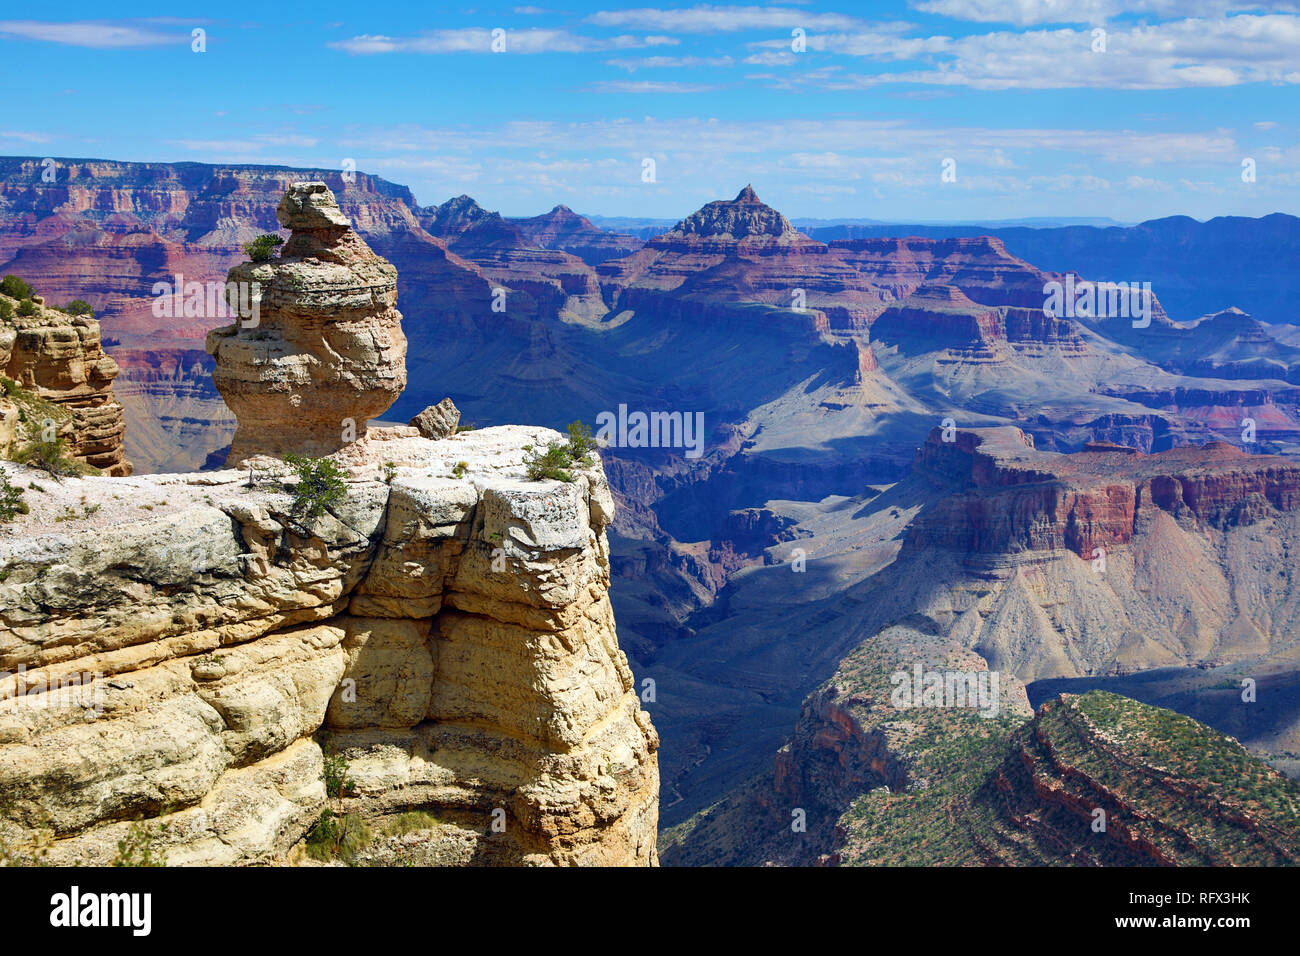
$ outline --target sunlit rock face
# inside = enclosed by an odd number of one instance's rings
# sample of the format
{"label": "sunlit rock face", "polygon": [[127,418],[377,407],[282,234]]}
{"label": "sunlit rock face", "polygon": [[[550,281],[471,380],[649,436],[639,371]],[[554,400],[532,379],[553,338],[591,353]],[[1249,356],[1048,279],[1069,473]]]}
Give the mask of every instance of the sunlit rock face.
{"label": "sunlit rock face", "polygon": [[209,332],[206,347],[216,360],[213,382],[239,421],[227,462],[234,465],[256,455],[327,454],[365,435],[367,421],[387,411],[406,385],[406,343],[396,302],[397,269],[377,254],[355,233],[329,188],[322,182],[298,182],[289,188],[276,211],[279,224],[292,232],[281,256],[264,262],[244,262],[229,271],[228,300],[257,304],[235,323]]}

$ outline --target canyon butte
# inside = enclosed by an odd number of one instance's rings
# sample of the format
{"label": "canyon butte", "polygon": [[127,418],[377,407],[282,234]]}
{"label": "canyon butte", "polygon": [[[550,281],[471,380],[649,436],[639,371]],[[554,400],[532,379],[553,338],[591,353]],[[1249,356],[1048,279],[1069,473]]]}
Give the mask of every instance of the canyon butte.
{"label": "canyon butte", "polygon": [[[265,340],[285,350],[322,315],[286,281],[297,274],[373,275],[374,300],[337,305],[360,316],[387,314],[391,283],[414,320],[369,343],[346,338],[384,394],[380,357],[404,347],[411,380],[388,412],[357,407],[358,438],[334,452],[322,419],[317,450],[388,498],[381,545],[359,516],[342,521],[373,545],[366,569],[324,584],[299,569],[316,620],[341,621],[343,650],[371,642],[349,618],[400,620],[427,586],[388,581],[408,559],[384,556],[407,470],[492,472],[518,482],[525,452],[559,438],[548,429],[619,407],[703,413],[710,439],[698,461],[670,448],[610,447],[566,489],[588,489],[575,506],[596,542],[588,550],[637,677],[659,690],[647,703],[665,747],[627,743],[637,775],[601,820],[622,821],[662,765],[665,863],[1294,863],[1296,787],[1279,772],[1300,772],[1295,554],[1300,352],[1291,334],[1236,307],[1256,303],[1276,323],[1287,258],[1253,285],[1170,274],[1163,237],[1175,236],[1198,270],[1223,246],[1215,221],[1195,230],[1161,222],[1082,239],[1040,229],[976,235],[799,230],[748,187],[646,240],[604,231],[566,208],[510,220],[463,196],[422,208],[407,189],[372,176],[264,167],[65,161],[57,185],[40,186],[36,160],[13,159],[0,171],[1,271],[22,274],[59,302],[81,296],[100,309],[127,421],[127,453],[138,468],[187,474],[113,480],[169,483],[151,506],[164,518],[191,492],[232,519],[224,500],[284,448],[245,445],[221,396],[318,382],[288,359],[262,369],[240,362],[260,333],[206,315],[157,317],[153,284],[225,280],[232,267],[283,278],[284,300],[267,302]],[[444,545],[429,655],[440,668],[463,614],[563,633],[587,570],[553,593],[545,570],[517,596],[471,582],[506,532],[452,516],[435,522],[456,543]],[[287,225],[273,214],[295,180],[324,180],[359,237],[398,269],[395,277],[320,238],[321,272],[289,254],[307,241],[292,230],[282,263],[240,265],[242,243]],[[1069,278],[1140,278],[1112,269],[1121,248],[1142,248],[1171,281],[1155,287],[1148,328],[1111,318],[1043,314],[1043,285]],[[889,704],[890,675],[914,665],[1002,675],[999,717]],[[317,566],[343,544],[299,537],[288,495],[259,484],[270,502],[255,554],[273,564],[288,540]],[[425,786],[426,757],[364,760],[361,743],[343,751],[381,801],[386,787]],[[411,426],[366,425],[366,414],[418,420],[445,394],[477,429],[428,443]],[[1286,246],[1290,216],[1247,222]],[[509,428],[507,460],[472,445]],[[70,614],[61,576],[36,595]],[[619,672],[627,709],[640,715],[628,672]],[[1103,835],[1089,829],[1096,808],[1117,822]],[[431,703],[414,732],[446,716]],[[552,542],[530,516],[526,541]],[[397,554],[434,548],[399,536]],[[214,629],[202,600],[187,618]],[[792,835],[792,810],[807,813],[807,831]],[[341,718],[330,700],[319,737]],[[399,467],[392,485],[380,481],[384,460]],[[1243,700],[1242,681],[1258,684],[1258,700]]]}
{"label": "canyon butte", "polygon": [[[318,860],[345,846],[349,863],[654,865],[657,861],[658,741],[618,642],[609,597],[608,528],[615,506],[598,460],[578,460],[566,481],[529,479],[526,450],[560,438],[543,427],[501,426],[427,438],[419,426],[363,427],[398,395],[405,373],[393,269],[357,236],[324,183],[289,184],[279,214],[292,235],[278,260],[235,266],[231,279],[266,279],[267,295],[260,325],[235,324],[212,333],[218,385],[232,397],[240,470],[142,476],[58,475],[6,462],[6,479],[21,484],[25,506],[0,537],[0,791],[5,796],[0,835],[8,861],[92,865],[119,862],[125,843],[176,864],[300,863]],[[281,458],[321,452],[330,415],[338,435],[352,415],[364,426],[295,479]],[[304,483],[332,474],[339,493],[304,508]]]}

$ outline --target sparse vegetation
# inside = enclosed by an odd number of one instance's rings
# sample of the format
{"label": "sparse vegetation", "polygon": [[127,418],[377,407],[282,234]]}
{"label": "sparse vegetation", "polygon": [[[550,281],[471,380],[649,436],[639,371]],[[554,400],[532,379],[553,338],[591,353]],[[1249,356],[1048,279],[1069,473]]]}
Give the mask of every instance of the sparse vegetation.
{"label": "sparse vegetation", "polygon": [[539,451],[529,444],[525,446],[524,465],[528,478],[535,481],[548,479],[570,482],[575,479],[570,469],[576,466],[587,467],[594,463],[590,453],[598,446],[589,427],[576,420],[568,426],[569,439],[566,443],[550,442],[544,451]]}
{"label": "sparse vegetation", "polygon": [[277,248],[284,243],[284,239],[275,233],[260,235],[243,246],[244,251],[251,261],[256,262],[270,261],[273,257]]}
{"label": "sparse vegetation", "polygon": [[327,751],[324,756],[321,778],[325,786],[328,797],[333,797],[341,800],[349,790],[356,786],[349,774],[349,766],[347,760],[341,755]]}
{"label": "sparse vegetation", "polygon": [[327,799],[336,799],[340,805],[338,811],[326,806],[305,841],[306,852],[311,858],[324,862],[337,859],[349,865],[353,864],[358,853],[371,843],[374,834],[364,819],[354,813],[343,813],[342,802],[345,795],[356,786],[350,775],[347,760],[341,755],[326,750],[320,777],[325,787]]}
{"label": "sparse vegetation", "polygon": [[296,474],[298,481],[294,492],[293,513],[309,521],[314,520],[327,511],[329,507],[342,500],[346,494],[345,474],[333,462],[325,458],[313,458],[290,454],[285,459]]}
{"label": "sparse vegetation", "polygon": [[0,293],[15,299],[24,300],[30,300],[36,293],[33,287],[17,275],[9,274],[0,279]]}
{"label": "sparse vegetation", "polygon": [[115,867],[163,867],[167,865],[165,852],[159,845],[160,838],[166,833],[169,824],[163,823],[155,827],[143,822],[137,822],[132,825],[123,839],[118,842],[116,855],[111,864]]}
{"label": "sparse vegetation", "polygon": [[29,513],[29,507],[22,499],[23,489],[10,483],[7,474],[0,472],[0,522],[12,521],[18,514],[25,514]]}
{"label": "sparse vegetation", "polygon": [[57,435],[53,440],[32,442],[19,449],[12,457],[15,462],[45,471],[58,481],[65,477],[99,473],[98,469],[79,461],[70,454],[65,439]]}
{"label": "sparse vegetation", "polygon": [[14,307],[8,299],[0,298],[0,320],[11,320],[14,315]]}
{"label": "sparse vegetation", "polygon": [[324,862],[337,859],[348,865],[353,865],[358,854],[373,841],[374,832],[359,814],[350,813],[340,817],[332,810],[327,808],[322,810],[317,822],[305,840],[306,853],[312,858]]}
{"label": "sparse vegetation", "polygon": [[597,440],[593,437],[590,427],[579,421],[574,421],[568,425],[567,430],[569,438],[568,447],[570,453],[576,461],[589,465],[591,461],[591,454],[598,446]]}
{"label": "sparse vegetation", "polygon": [[435,828],[442,823],[435,815],[426,811],[407,811],[393,818],[386,823],[383,829],[384,836],[400,836],[414,832]]}
{"label": "sparse vegetation", "polygon": [[40,309],[36,305],[31,299],[25,299],[20,302],[17,308],[16,312],[18,316],[29,317],[37,315]]}
{"label": "sparse vegetation", "polygon": [[397,466],[392,462],[387,461],[382,463],[383,478],[386,483],[391,484],[396,475]]}
{"label": "sparse vegetation", "polygon": [[83,299],[76,299],[62,307],[62,311],[75,316],[85,316],[90,318],[94,318],[95,314],[93,307]]}
{"label": "sparse vegetation", "polygon": [[458,479],[465,477],[468,467],[468,463],[465,461],[458,461],[452,470],[452,476]]}
{"label": "sparse vegetation", "polygon": [[525,470],[529,480],[537,481],[551,479],[570,483],[575,478],[568,469],[574,465],[573,459],[566,446],[557,442],[551,442],[544,451],[527,450],[524,459]]}

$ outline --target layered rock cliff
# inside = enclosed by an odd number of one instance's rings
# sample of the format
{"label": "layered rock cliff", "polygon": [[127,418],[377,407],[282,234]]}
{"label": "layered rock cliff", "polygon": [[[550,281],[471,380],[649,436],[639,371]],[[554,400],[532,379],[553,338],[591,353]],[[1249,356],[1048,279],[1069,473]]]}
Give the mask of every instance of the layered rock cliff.
{"label": "layered rock cliff", "polygon": [[[353,234],[324,183],[292,184],[279,210],[293,235],[282,258],[235,269],[235,281],[255,280],[267,290],[260,321],[215,332],[217,381],[241,420],[232,455],[246,470],[144,477],[77,477],[54,482],[11,462],[3,466],[28,506],[0,529],[0,854],[7,859],[103,865],[142,845],[174,864],[307,863],[344,827],[349,834],[347,858],[376,863],[651,865],[657,861],[658,741],[618,642],[608,596],[613,499],[599,461],[580,456],[566,480],[539,479],[525,464],[529,450],[561,439],[548,429],[507,426],[455,433],[456,411],[449,401],[405,427],[365,428],[406,379],[393,270]],[[356,415],[355,435],[326,424]],[[362,848],[376,828],[391,835]]]}
{"label": "layered rock cliff", "polygon": [[[48,441],[51,434],[66,441],[69,455],[110,475],[130,475],[133,465],[124,457],[124,409],[115,396],[112,384],[119,371],[116,362],[103,351],[98,323],[88,316],[75,316],[46,306],[42,295],[29,298],[30,315],[19,314],[20,302],[1,295],[12,315],[0,320],[0,371],[9,381],[13,394],[0,395],[0,453],[12,454],[29,441]],[[52,415],[46,417],[32,403],[50,403]]]}
{"label": "layered rock cliff", "polygon": [[[0,543],[0,743],[0,774],[10,846],[47,836],[54,863],[106,863],[134,820],[144,818],[172,863],[228,864],[289,859],[327,804],[320,771],[326,750],[344,756],[352,782],[342,808],[378,821],[411,809],[431,810],[441,822],[425,841],[430,858],[463,863],[645,864],[656,861],[657,738],[640,704],[610,612],[607,528],[613,504],[598,464],[570,483],[524,481],[522,447],[559,437],[543,430],[501,426],[433,442],[406,427],[372,434],[338,459],[348,473],[346,498],[313,521],[293,511],[292,482],[265,470],[250,488],[247,471],[114,479],[81,478],[48,485]],[[79,514],[59,527],[51,521],[65,507]],[[380,460],[396,466],[392,482],[383,481]],[[86,674],[77,694],[59,686]]]}

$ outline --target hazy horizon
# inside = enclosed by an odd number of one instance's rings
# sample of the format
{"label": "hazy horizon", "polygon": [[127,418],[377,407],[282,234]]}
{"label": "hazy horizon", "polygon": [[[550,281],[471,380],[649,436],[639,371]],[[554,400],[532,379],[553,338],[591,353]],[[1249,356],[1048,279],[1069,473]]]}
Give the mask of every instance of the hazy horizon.
{"label": "hazy horizon", "polygon": [[[1293,52],[1300,39],[1300,15],[1291,1],[1187,5],[1169,0],[1096,0],[1069,11],[1046,1],[1000,6],[984,0],[894,0],[862,14],[843,4],[711,5],[618,9],[583,1],[562,12],[514,4],[435,13],[412,3],[376,9],[330,1],[313,5],[310,18],[234,1],[219,20],[152,16],[104,20],[89,1],[67,4],[60,20],[0,19],[0,68],[13,102],[0,134],[0,151],[48,156],[109,156],[125,161],[242,163],[360,169],[409,186],[423,205],[464,193],[508,216],[533,215],[560,203],[593,215],[660,218],[665,207],[684,214],[751,181],[765,201],[792,218],[852,218],[899,222],[975,222],[1054,216],[1135,222],[1172,215],[1197,218],[1299,211],[1300,145]],[[45,64],[57,60],[76,67],[35,83]]]}

